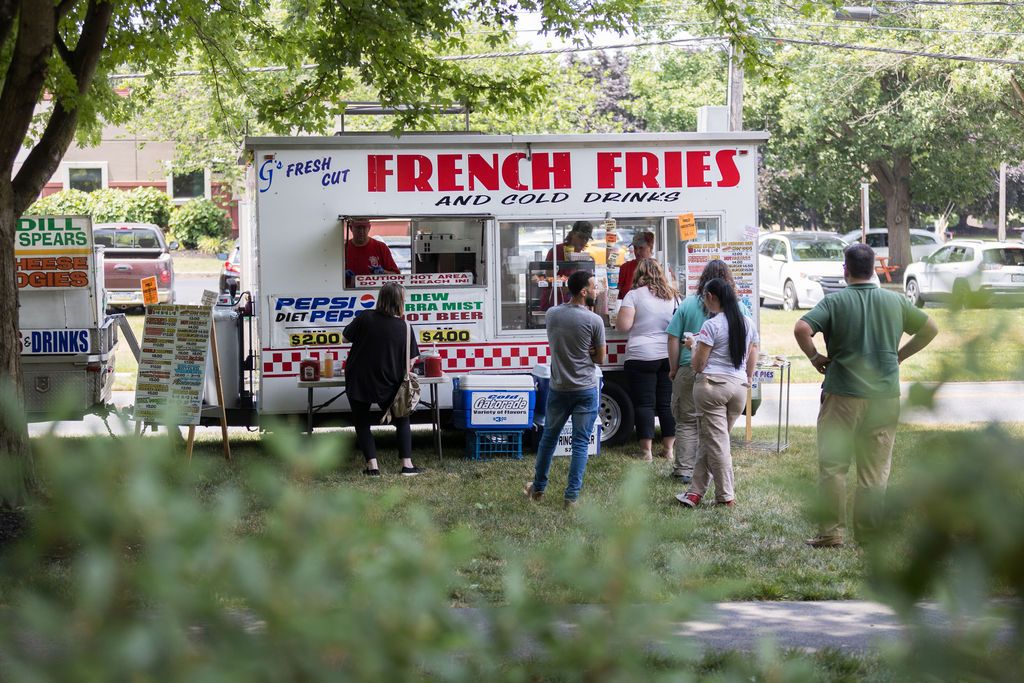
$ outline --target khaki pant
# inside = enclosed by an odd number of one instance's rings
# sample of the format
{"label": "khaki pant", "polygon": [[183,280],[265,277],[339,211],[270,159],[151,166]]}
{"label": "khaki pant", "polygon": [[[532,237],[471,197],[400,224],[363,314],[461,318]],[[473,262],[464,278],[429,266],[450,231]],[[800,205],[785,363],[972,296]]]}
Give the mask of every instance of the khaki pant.
{"label": "khaki pant", "polygon": [[689,365],[679,366],[673,381],[671,407],[676,423],[674,449],[674,462],[672,474],[692,477],[697,457],[699,438],[698,415],[694,398],[694,387],[695,373]]}
{"label": "khaki pant", "polygon": [[817,439],[821,501],[820,537],[842,539],[846,525],[847,477],[851,463],[856,462],[857,482],[854,505],[854,535],[862,541],[880,524],[883,513],[884,497],[891,466],[891,458],[900,410],[900,398],[868,399],[823,393],[817,424]]}
{"label": "khaki pant", "polygon": [[733,472],[731,453],[730,431],[744,408],[748,387],[742,380],[720,375],[708,375],[703,373],[696,376],[694,388],[694,397],[696,408],[699,413],[699,440],[698,455],[689,491],[703,497],[714,478],[717,502],[724,503],[734,499]]}

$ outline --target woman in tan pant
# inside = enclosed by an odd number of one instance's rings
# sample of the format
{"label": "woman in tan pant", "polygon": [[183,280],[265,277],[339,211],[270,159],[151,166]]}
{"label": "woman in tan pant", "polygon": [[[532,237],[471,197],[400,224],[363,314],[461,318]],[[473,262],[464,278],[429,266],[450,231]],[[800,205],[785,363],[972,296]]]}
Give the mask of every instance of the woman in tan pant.
{"label": "woman in tan pant", "polygon": [[685,507],[696,508],[714,479],[716,504],[732,507],[734,503],[733,471],[729,433],[745,404],[747,391],[751,383],[757,360],[759,337],[750,319],[743,315],[732,286],[724,280],[716,278],[708,282],[703,291],[704,304],[711,317],[706,321],[697,335],[686,340],[693,348],[691,365],[695,373],[694,400],[699,415],[699,445],[697,461],[688,491],[675,497]]}

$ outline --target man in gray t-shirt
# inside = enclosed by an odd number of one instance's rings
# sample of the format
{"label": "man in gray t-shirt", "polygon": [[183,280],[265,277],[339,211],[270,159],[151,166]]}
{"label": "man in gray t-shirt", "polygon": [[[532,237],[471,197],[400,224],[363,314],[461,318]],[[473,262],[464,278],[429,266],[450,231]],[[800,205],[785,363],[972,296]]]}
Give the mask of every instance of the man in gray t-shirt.
{"label": "man in gray t-shirt", "polygon": [[540,500],[548,482],[548,475],[558,438],[566,422],[572,419],[572,454],[564,498],[566,507],[575,506],[582,486],[589,441],[597,415],[600,400],[597,367],[605,361],[605,338],[603,320],[589,309],[596,297],[594,278],[589,271],[577,271],[571,274],[567,283],[572,298],[570,302],[548,310],[546,314],[546,325],[552,361],[551,383],[547,399],[544,431],[539,445],[533,482],[528,483],[524,492],[530,500]]}
{"label": "man in gray t-shirt", "polygon": [[[583,305],[578,305],[570,302],[550,309],[546,312],[545,321],[551,356],[551,388],[563,392],[579,391],[593,388],[598,385],[596,366],[592,354],[595,349],[604,349],[605,333],[602,319]],[[590,282],[594,279],[584,272]]]}

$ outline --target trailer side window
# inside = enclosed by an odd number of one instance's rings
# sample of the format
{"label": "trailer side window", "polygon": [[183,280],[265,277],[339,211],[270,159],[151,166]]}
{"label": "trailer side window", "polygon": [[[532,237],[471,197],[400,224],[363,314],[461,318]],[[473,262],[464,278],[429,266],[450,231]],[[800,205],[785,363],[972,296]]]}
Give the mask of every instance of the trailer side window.
{"label": "trailer side window", "polygon": [[437,287],[486,285],[485,253],[485,230],[489,219],[481,217],[446,217],[442,218],[419,218],[411,220],[412,244],[412,275],[409,286]]}
{"label": "trailer side window", "polygon": [[[676,255],[675,261],[677,285],[680,291],[685,291],[686,285],[685,269],[686,259],[686,246],[689,241],[679,240],[678,221],[675,217],[667,220],[667,231],[668,253]],[[697,231],[695,242],[717,242],[721,240],[721,216],[697,216],[695,220]]]}
{"label": "trailer side window", "polygon": [[541,307],[541,289],[546,289],[549,284],[545,269],[550,269],[548,253],[555,247],[554,224],[549,220],[503,222],[499,224],[500,278],[501,304],[501,329],[509,330],[544,328],[544,311]]}
{"label": "trailer side window", "polygon": [[345,252],[345,284],[347,288],[377,289],[386,281],[399,281],[408,287],[452,287],[486,285],[485,251],[484,247],[486,218],[476,217],[426,218],[351,218],[346,221]]}

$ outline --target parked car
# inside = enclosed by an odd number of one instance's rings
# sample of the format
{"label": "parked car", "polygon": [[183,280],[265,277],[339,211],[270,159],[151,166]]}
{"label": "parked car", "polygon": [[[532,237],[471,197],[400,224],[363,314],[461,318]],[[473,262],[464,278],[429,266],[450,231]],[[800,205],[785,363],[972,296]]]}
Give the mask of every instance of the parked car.
{"label": "parked car", "polygon": [[237,241],[229,254],[222,254],[224,262],[221,271],[219,281],[219,290],[221,294],[229,293],[233,298],[238,291],[240,286],[240,246]]}
{"label": "parked car", "polygon": [[411,274],[412,253],[411,242],[409,236],[379,236],[371,238],[382,242],[387,245],[391,252],[392,257],[402,274]]}
{"label": "parked car", "polygon": [[[931,254],[941,247],[942,243],[936,233],[920,229],[910,229],[910,237],[912,257],[913,261],[918,261]],[[887,228],[872,228],[867,231],[866,242],[874,251],[876,256],[889,257],[888,243],[889,236]],[[861,241],[861,230],[855,230],[841,236],[849,244]]]}
{"label": "parked car", "polygon": [[141,279],[152,276],[156,276],[159,303],[174,303],[174,271],[170,251],[179,248],[176,242],[167,243],[160,227],[150,223],[101,223],[94,225],[94,240],[97,245],[104,247],[104,273],[108,310],[124,310],[143,306]]}
{"label": "parked car", "polygon": [[758,253],[759,281],[761,304],[767,300],[781,302],[784,309],[811,308],[829,293],[843,289],[846,285],[843,269],[843,252],[847,244],[835,234],[809,231],[775,232],[761,235]]}
{"label": "parked car", "polygon": [[907,267],[904,276],[904,290],[909,300],[919,307],[928,301],[947,301],[959,306],[968,305],[984,305],[999,297],[1010,296],[1024,297],[1024,243],[957,239],[949,242],[920,262],[916,262]]}

